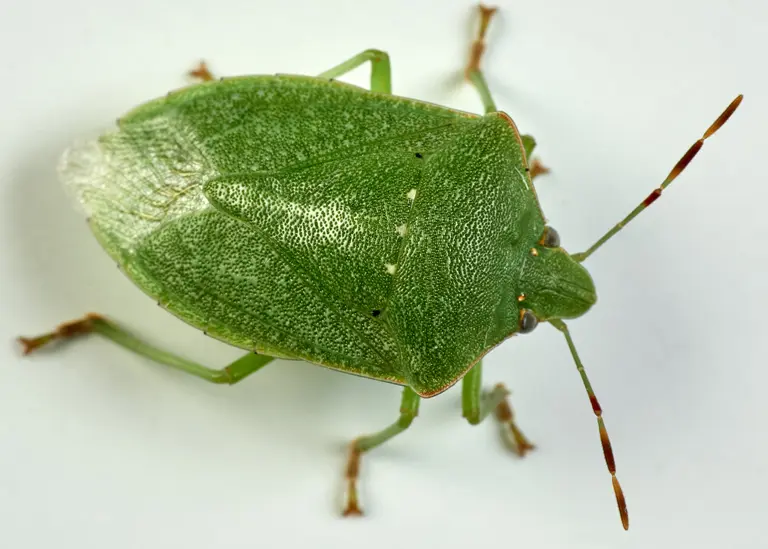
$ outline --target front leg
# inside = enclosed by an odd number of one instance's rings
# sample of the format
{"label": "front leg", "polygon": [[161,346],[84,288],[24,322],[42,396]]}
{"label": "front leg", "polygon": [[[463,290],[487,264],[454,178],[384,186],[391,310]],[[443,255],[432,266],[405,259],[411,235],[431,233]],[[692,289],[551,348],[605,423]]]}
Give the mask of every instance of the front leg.
{"label": "front leg", "polygon": [[503,384],[497,384],[492,391],[482,391],[482,365],[479,361],[465,376],[462,381],[462,405],[463,415],[471,425],[478,425],[493,411],[500,423],[502,439],[506,446],[522,458],[527,452],[535,448],[528,440],[515,423],[513,411],[508,399],[510,393]]}

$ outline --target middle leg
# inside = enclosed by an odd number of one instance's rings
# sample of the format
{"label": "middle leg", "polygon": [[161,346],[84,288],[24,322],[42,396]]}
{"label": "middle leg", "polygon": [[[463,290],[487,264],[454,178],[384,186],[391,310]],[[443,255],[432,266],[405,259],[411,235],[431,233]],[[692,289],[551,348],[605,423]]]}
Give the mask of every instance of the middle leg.
{"label": "middle leg", "polygon": [[465,376],[462,381],[462,403],[463,415],[471,425],[479,425],[492,411],[500,422],[502,439],[506,446],[522,458],[527,452],[535,448],[528,440],[515,423],[513,411],[508,399],[509,392],[503,384],[497,384],[492,391],[482,392],[482,365],[479,361]]}
{"label": "middle leg", "polygon": [[362,515],[358,500],[357,489],[357,482],[362,454],[380,445],[406,430],[418,413],[420,398],[411,388],[405,387],[403,391],[399,419],[388,427],[376,433],[355,439],[350,446],[346,474],[346,501],[343,516],[357,516]]}
{"label": "middle leg", "polygon": [[189,71],[188,72],[188,76],[196,81],[203,82],[215,80],[216,78],[210,71],[205,61],[200,61],[197,66],[197,67]]}

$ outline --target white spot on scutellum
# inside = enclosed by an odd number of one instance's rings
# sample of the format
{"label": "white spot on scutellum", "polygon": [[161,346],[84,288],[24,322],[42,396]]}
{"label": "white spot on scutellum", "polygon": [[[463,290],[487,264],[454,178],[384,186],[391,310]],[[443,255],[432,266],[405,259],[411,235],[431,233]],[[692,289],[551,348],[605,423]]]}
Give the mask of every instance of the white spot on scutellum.
{"label": "white spot on scutellum", "polygon": [[397,233],[400,237],[404,237],[407,231],[407,224],[398,225],[395,229]]}
{"label": "white spot on scutellum", "polygon": [[416,199],[417,190],[414,188],[407,193],[406,197],[412,202]]}
{"label": "white spot on scutellum", "polygon": [[394,275],[397,269],[397,265],[387,263],[384,266],[388,274],[393,275]]}

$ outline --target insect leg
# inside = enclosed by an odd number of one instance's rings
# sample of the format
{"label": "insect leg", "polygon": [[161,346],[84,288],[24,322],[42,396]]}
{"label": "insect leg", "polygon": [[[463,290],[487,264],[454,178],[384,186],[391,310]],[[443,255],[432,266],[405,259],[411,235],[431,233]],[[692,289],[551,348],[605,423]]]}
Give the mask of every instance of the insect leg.
{"label": "insect leg", "polygon": [[502,438],[504,443],[521,458],[529,451],[535,448],[528,440],[516,424],[511,406],[508,399],[509,392],[503,384],[497,384],[492,391],[482,392],[482,366],[479,362],[465,375],[462,381],[462,403],[463,415],[471,425],[476,425],[482,422],[491,412],[495,412],[496,418],[500,421]]}
{"label": "insect leg", "polygon": [[207,81],[211,81],[215,79],[214,75],[210,71],[204,61],[200,61],[196,68],[187,72],[188,76],[194,79],[202,82]]}
{"label": "insect leg", "polygon": [[529,174],[532,180],[541,175],[547,174],[550,170],[545,166],[541,162],[538,158],[531,158],[536,145],[536,141],[531,135],[522,135],[521,140],[524,148],[526,159],[530,161],[529,168]]}
{"label": "insect leg", "polygon": [[477,36],[471,46],[470,53],[470,58],[465,70],[465,78],[471,82],[477,90],[481,98],[486,113],[495,112],[497,109],[492,97],[484,76],[480,68],[480,62],[485,49],[485,37],[489,23],[493,15],[497,9],[479,4],[480,19],[480,23]]}
{"label": "insect leg", "polygon": [[391,67],[388,53],[379,50],[369,49],[330,69],[318,75],[318,77],[332,79],[343,75],[356,68],[366,62],[371,61],[371,79],[370,90],[376,92],[390,94],[392,93],[391,80]]}
{"label": "insect leg", "polygon": [[140,340],[113,322],[99,315],[91,313],[81,319],[60,325],[55,331],[33,338],[20,337],[19,340],[24,347],[24,354],[28,354],[38,348],[51,342],[89,333],[97,333],[133,352],[157,362],[188,373],[213,383],[224,384],[233,384],[262,368],[274,358],[250,352],[222,369],[212,369],[159,349]]}
{"label": "insect leg", "polygon": [[362,514],[359,504],[357,492],[357,480],[359,473],[362,454],[380,445],[404,431],[409,427],[418,413],[420,398],[411,388],[405,387],[403,391],[399,419],[388,427],[374,434],[363,436],[356,439],[351,443],[346,470],[346,487],[344,516],[358,516]]}
{"label": "insect leg", "polygon": [[541,163],[541,162],[538,158],[534,158],[531,163],[530,168],[530,175],[532,180],[536,179],[538,176],[546,174],[550,172],[550,169]]}

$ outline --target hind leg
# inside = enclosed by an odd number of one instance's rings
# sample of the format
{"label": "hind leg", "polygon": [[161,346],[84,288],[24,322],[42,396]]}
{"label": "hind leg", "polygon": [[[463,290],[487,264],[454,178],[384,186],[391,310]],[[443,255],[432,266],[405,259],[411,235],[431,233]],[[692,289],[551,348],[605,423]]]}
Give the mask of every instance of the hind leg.
{"label": "hind leg", "polygon": [[221,369],[214,369],[196,363],[148,344],[137,338],[121,327],[100,315],[91,313],[80,319],[62,324],[54,331],[33,338],[21,337],[17,338],[24,347],[24,354],[28,354],[44,345],[92,333],[98,334],[131,351],[159,363],[190,374],[210,382],[220,384],[233,384],[254,373],[273,360],[273,357],[253,353],[249,353]]}
{"label": "hind leg", "polygon": [[418,413],[420,398],[411,388],[404,387],[400,409],[400,416],[396,422],[376,433],[359,437],[351,443],[346,470],[346,480],[347,486],[343,516],[357,516],[362,515],[357,492],[357,483],[362,455],[406,430]]}

